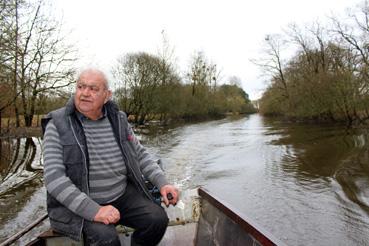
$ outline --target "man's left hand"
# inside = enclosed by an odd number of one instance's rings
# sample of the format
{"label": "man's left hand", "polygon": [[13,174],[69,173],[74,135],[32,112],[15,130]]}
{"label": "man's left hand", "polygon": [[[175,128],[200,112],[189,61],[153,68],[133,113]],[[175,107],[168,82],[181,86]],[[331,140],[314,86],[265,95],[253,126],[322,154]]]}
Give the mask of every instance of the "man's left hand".
{"label": "man's left hand", "polygon": [[[179,192],[177,188],[175,186],[171,185],[168,184],[161,187],[160,192],[163,198],[164,203],[168,208],[169,204],[176,205],[177,202],[179,197]],[[171,192],[173,199],[169,200],[168,201],[167,195]]]}

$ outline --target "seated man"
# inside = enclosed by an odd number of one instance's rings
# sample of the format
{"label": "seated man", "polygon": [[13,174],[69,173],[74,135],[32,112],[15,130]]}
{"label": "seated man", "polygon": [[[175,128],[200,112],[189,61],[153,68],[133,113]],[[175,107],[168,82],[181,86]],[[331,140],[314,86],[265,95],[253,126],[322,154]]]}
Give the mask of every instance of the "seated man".
{"label": "seated man", "polygon": [[[168,183],[161,169],[135,137],[126,117],[110,99],[112,93],[109,89],[107,79],[104,73],[95,69],[88,69],[81,72],[77,80],[76,90],[74,95],[64,107],[49,113],[42,122],[44,133],[43,151],[44,161],[44,178],[47,191],[47,206],[51,227],[56,231],[66,235],[75,240],[79,240],[83,237],[87,245],[120,245],[119,238],[115,229],[115,225],[120,224],[135,228],[132,237],[132,245],[157,245],[165,233],[168,222],[168,218],[163,208],[154,202],[144,183],[144,176],[160,189],[165,205],[176,204],[178,197],[178,190]],[[174,197],[171,201],[166,198],[169,193]]]}

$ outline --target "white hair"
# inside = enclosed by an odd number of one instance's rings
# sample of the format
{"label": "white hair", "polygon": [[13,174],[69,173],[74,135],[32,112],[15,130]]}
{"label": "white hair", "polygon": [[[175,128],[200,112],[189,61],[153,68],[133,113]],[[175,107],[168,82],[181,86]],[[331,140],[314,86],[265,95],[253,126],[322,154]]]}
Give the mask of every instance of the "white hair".
{"label": "white hair", "polygon": [[79,78],[80,80],[81,75],[88,72],[101,74],[103,77],[105,81],[105,85],[107,89],[110,89],[109,83],[110,83],[106,72],[103,69],[91,66],[87,66],[89,67],[86,67],[78,69],[78,71],[76,75],[76,81],[78,82]]}

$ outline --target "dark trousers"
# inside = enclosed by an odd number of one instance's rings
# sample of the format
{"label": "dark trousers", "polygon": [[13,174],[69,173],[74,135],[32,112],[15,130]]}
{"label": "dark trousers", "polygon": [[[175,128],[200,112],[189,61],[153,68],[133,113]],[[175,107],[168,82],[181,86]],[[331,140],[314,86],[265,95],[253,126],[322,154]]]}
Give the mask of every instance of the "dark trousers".
{"label": "dark trousers", "polygon": [[[119,210],[121,219],[118,223],[135,229],[131,239],[131,245],[157,245],[162,238],[166,230],[168,223],[168,218],[166,213],[163,208],[142,195],[132,184],[128,183],[125,193],[115,201],[110,204]],[[120,243],[118,235],[114,224],[106,225],[102,223],[93,222],[85,220],[83,231],[85,242],[89,245],[112,245],[110,246],[120,245]]]}

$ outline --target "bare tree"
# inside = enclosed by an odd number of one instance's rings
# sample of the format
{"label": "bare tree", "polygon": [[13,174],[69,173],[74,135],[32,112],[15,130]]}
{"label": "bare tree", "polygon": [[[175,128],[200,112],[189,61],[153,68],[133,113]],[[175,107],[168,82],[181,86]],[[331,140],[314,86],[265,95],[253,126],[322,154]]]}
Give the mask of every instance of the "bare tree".
{"label": "bare tree", "polygon": [[175,50],[173,46],[171,46],[168,38],[164,29],[161,34],[162,34],[162,45],[158,52],[158,57],[160,60],[159,72],[160,76],[159,86],[156,93],[157,103],[156,113],[159,117],[160,121],[165,124],[169,119],[170,117],[174,117],[180,113],[179,110],[181,104],[181,100],[179,100],[177,93],[173,92],[179,89],[181,80],[178,74],[177,69],[177,65],[175,54]]}
{"label": "bare tree", "polygon": [[62,25],[47,14],[50,10],[44,1],[33,2],[27,3],[20,0],[11,1],[13,8],[12,20],[10,23],[8,45],[4,54],[10,58],[7,63],[7,68],[13,75],[11,83],[13,88],[14,107],[17,119],[17,126],[19,126],[18,114],[23,115],[26,126],[31,126],[37,105],[37,98],[40,93],[45,93],[67,87],[73,82],[72,77],[75,71],[71,68],[76,58],[75,50],[71,45],[67,45],[66,36],[62,30]]}
{"label": "bare tree", "polygon": [[346,22],[342,22],[340,17],[331,17],[333,25],[331,32],[337,36],[337,40],[346,50],[352,54],[352,58],[350,60],[355,71],[351,71],[355,74],[355,85],[352,85],[357,89],[354,100],[356,105],[360,107],[354,109],[354,114],[355,118],[361,120],[369,118],[368,104],[369,98],[369,20],[369,6],[367,1],[363,1],[362,5],[348,13],[348,18],[345,18]]}
{"label": "bare tree", "polygon": [[285,63],[282,56],[282,51],[286,46],[287,42],[279,35],[275,34],[273,35],[267,35],[265,38],[265,47],[263,51],[265,57],[258,59],[253,59],[252,62],[258,66],[262,68],[265,73],[271,75],[274,81],[278,84],[277,86],[283,93],[284,97],[289,98],[289,91],[286,80],[284,72]]}
{"label": "bare tree", "polygon": [[218,80],[221,74],[218,72],[216,64],[208,62],[203,52],[197,52],[193,57],[191,62],[189,71],[187,74],[187,78],[192,86],[192,96],[194,96],[197,90],[203,93],[208,89],[215,88]]}
{"label": "bare tree", "polygon": [[12,34],[13,18],[15,6],[9,1],[4,0],[0,0],[0,55],[0,91],[1,95],[0,100],[0,129],[2,129],[2,112],[15,102],[16,96],[14,95],[13,88],[11,81],[12,72],[11,72],[9,64],[11,59],[10,50],[10,45],[13,38]]}
{"label": "bare tree", "polygon": [[152,114],[157,106],[156,94],[158,89],[161,76],[160,71],[160,59],[157,57],[143,52],[139,53],[128,54],[118,60],[117,64],[113,71],[115,78],[123,84],[124,96],[123,101],[124,99],[123,109],[129,114],[134,114],[135,116],[136,123],[143,124],[147,120],[155,116]]}

